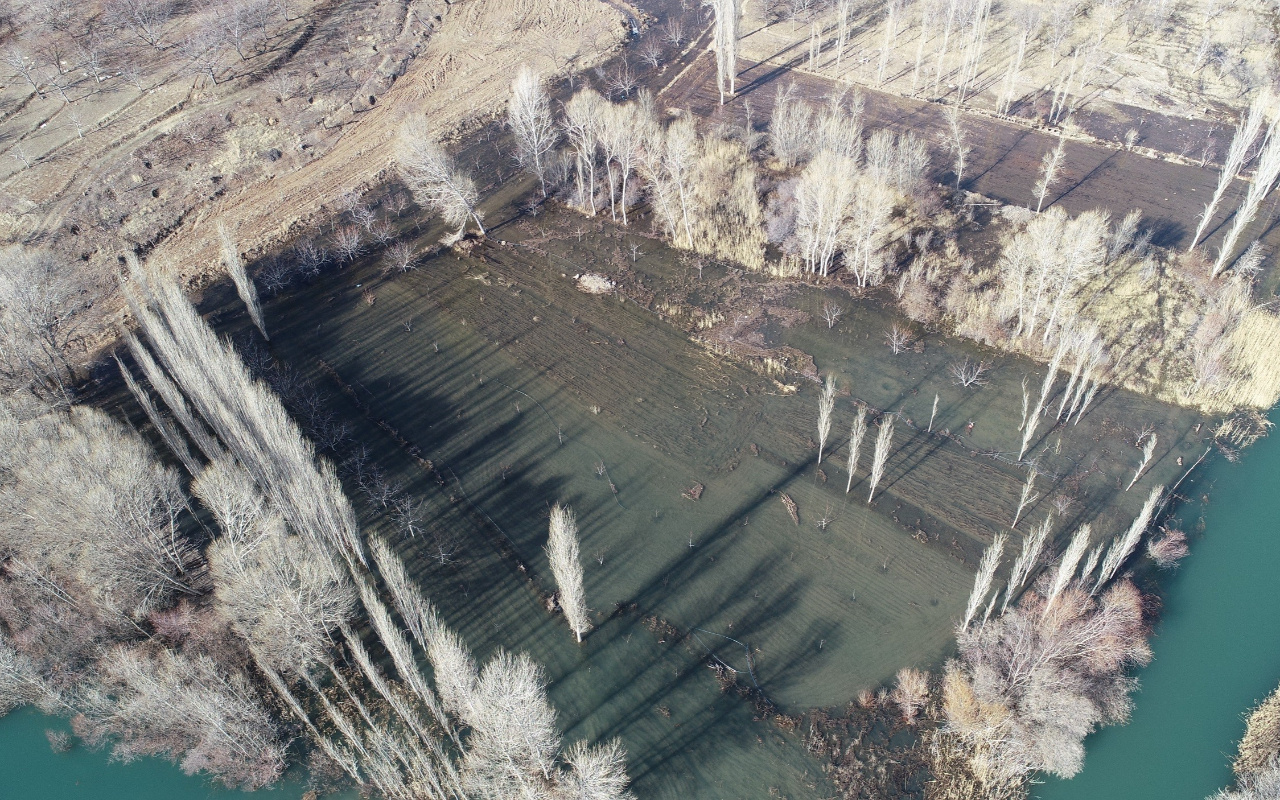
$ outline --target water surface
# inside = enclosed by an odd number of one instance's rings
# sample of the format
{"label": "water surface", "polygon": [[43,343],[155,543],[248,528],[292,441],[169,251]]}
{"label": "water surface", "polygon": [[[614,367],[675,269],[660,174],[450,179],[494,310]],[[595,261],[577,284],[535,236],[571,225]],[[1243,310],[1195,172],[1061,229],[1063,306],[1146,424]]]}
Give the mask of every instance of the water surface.
{"label": "water surface", "polygon": [[[1192,552],[1177,575],[1167,579],[1162,618],[1152,642],[1155,660],[1138,675],[1143,684],[1129,725],[1103,730],[1088,740],[1085,769],[1071,781],[1051,779],[1031,793],[1042,800],[1167,800],[1203,798],[1232,782],[1230,762],[1244,729],[1244,713],[1280,683],[1280,589],[1275,578],[1280,552],[1280,441],[1273,435],[1249,449],[1238,465],[1220,461],[1209,468],[1196,493],[1196,501],[1187,504],[1181,514],[1186,530],[1192,531],[1203,514],[1204,535],[1192,537]],[[1202,491],[1210,492],[1210,504],[1203,508],[1198,500]]]}

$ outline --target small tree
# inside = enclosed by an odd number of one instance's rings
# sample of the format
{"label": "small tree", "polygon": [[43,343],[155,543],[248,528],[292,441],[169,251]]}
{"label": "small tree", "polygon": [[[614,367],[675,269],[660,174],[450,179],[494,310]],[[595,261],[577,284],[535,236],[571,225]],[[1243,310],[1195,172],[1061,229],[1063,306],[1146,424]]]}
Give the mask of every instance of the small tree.
{"label": "small tree", "polygon": [[1035,185],[1034,190],[1037,200],[1036,213],[1040,212],[1049,191],[1057,180],[1064,153],[1065,138],[1060,136],[1056,145],[1053,150],[1045,153],[1042,159],[1040,176]]}
{"label": "small tree", "polygon": [[831,419],[834,406],[834,401],[836,388],[833,374],[828,373],[825,380],[822,391],[819,398],[817,427],[819,440],[818,455],[817,462],[821,463],[823,451],[831,428]]}
{"label": "small tree", "polygon": [[473,219],[483,236],[486,232],[482,222],[483,215],[477,207],[478,192],[471,176],[457,168],[452,159],[433,135],[428,130],[424,121],[416,119],[406,124],[401,130],[397,158],[402,176],[419,205],[437,210],[447,224],[459,226],[454,239],[461,238],[469,221]]}
{"label": "small tree", "polygon": [[384,273],[404,273],[414,268],[417,260],[417,254],[411,242],[397,241],[388,248],[384,257]]}
{"label": "small tree", "polygon": [[898,671],[895,680],[895,686],[891,694],[893,702],[898,705],[907,724],[913,724],[919,712],[926,704],[928,700],[928,674],[914,668],[904,667]]}
{"label": "small tree", "polygon": [[333,243],[335,252],[345,261],[352,261],[363,252],[362,234],[359,226],[349,225],[337,229],[334,233]]}
{"label": "small tree", "polygon": [[592,626],[588,618],[576,522],[572,510],[556,503],[551,510],[548,545],[546,551],[552,572],[559,590],[559,603],[579,643]]}
{"label": "small tree", "polygon": [[832,329],[840,317],[844,312],[841,306],[828,302],[824,302],[822,313],[822,317],[827,323],[829,329]]}
{"label": "small tree", "polygon": [[1010,527],[1015,529],[1023,512],[1028,506],[1036,501],[1040,497],[1039,493],[1035,491],[1035,481],[1039,473],[1033,464],[1028,470],[1027,479],[1023,487],[1013,521]]}
{"label": "small tree", "polygon": [[987,596],[993,583],[995,571],[999,565],[1004,546],[1007,538],[1005,534],[1001,533],[995,536],[992,543],[984,552],[979,564],[973,588],[967,604],[963,620],[958,629],[962,632],[968,630],[973,618]]}
{"label": "small tree", "polygon": [[958,103],[949,107],[946,115],[948,124],[948,135],[946,141],[947,147],[953,158],[953,167],[956,178],[956,190],[960,189],[968,157],[972,149],[966,142],[967,137],[966,132],[960,122],[960,106]]}
{"label": "small tree", "polygon": [[872,501],[877,487],[883,476],[884,470],[891,447],[895,416],[887,413],[880,422],[873,458],[873,463],[871,472],[868,504]]}
{"label": "small tree", "polygon": [[1125,491],[1131,489],[1135,483],[1139,480],[1146,470],[1152,459],[1157,443],[1157,436],[1152,430],[1148,429],[1139,440],[1139,444],[1142,448],[1142,458],[1131,481],[1126,487]]}
{"label": "small tree", "polygon": [[861,446],[867,432],[866,415],[866,406],[859,405],[857,417],[851,427],[849,450],[847,465],[848,477],[846,489],[846,495],[850,492],[852,483],[858,463]]}

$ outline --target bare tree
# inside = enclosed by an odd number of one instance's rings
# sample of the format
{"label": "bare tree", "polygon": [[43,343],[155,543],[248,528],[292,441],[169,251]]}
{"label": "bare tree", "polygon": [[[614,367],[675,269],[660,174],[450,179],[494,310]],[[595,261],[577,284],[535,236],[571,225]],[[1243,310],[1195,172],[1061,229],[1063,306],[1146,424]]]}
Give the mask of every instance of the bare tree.
{"label": "bare tree", "polygon": [[886,463],[891,449],[895,416],[891,414],[886,414],[881,419],[874,452],[872,468],[870,474],[868,504],[874,497],[875,491],[883,476]]}
{"label": "bare tree", "polygon": [[1033,189],[1037,200],[1036,213],[1040,212],[1050,189],[1057,180],[1059,171],[1061,167],[1064,153],[1065,141],[1064,136],[1059,136],[1058,142],[1052,151],[1046,152],[1042,158],[1040,175]]}
{"label": "bare tree", "polygon": [[329,559],[337,555],[346,560],[364,563],[363,545],[353,511],[330,463],[316,457],[314,446],[305,439],[276,396],[266,386],[254,380],[233,349],[216,336],[169,277],[146,269],[137,260],[127,256],[132,282],[123,287],[132,312],[171,377],[229,451],[238,459],[296,534],[308,539],[314,552]]}
{"label": "bare tree", "polygon": [[866,409],[865,405],[859,405],[857,415],[851,427],[848,459],[847,464],[848,478],[846,488],[846,495],[850,492],[854,476],[857,468],[861,446],[867,432],[866,415]]}
{"label": "bare tree", "polygon": [[984,360],[975,362],[967,357],[961,361],[951,363],[948,368],[954,384],[967,388],[975,386],[985,386],[988,382],[986,374],[991,368]]}
{"label": "bare tree", "polygon": [[13,246],[0,248],[0,380],[8,390],[27,390],[46,398],[56,397],[68,403],[72,392],[70,383],[78,363],[71,355],[85,311],[98,297],[98,288],[87,282],[83,273],[47,252]]}
{"label": "bare tree", "polygon": [[334,230],[333,239],[334,250],[343,261],[352,262],[364,251],[361,229],[358,225],[347,225]]}
{"label": "bare tree", "polygon": [[1155,507],[1161,499],[1164,487],[1154,486],[1135,520],[1122,536],[1117,536],[1108,548],[1102,563],[1098,578],[1092,589],[1091,594],[1096,594],[1110,582],[1137,547],[1150,524]]}
{"label": "bare tree", "polygon": [[968,155],[972,149],[966,142],[967,134],[960,122],[960,104],[956,103],[949,107],[946,115],[948,123],[948,135],[946,139],[946,145],[953,158],[953,167],[956,178],[956,190],[960,189]]}
{"label": "bare tree", "polygon": [[1053,518],[1048,515],[1040,524],[1032,529],[1031,533],[1024,537],[1022,551],[1012,566],[1001,610],[1002,615],[1007,609],[1009,604],[1016,594],[1022,590],[1039,563],[1040,558],[1044,551]]}
{"label": "bare tree", "polygon": [[1188,248],[1188,252],[1199,243],[1226,191],[1237,176],[1244,165],[1249,152],[1261,130],[1268,98],[1260,94],[1251,104],[1246,114],[1241,120],[1236,129],[1221,170],[1214,193],[1206,204],[1195,233]]}
{"label": "bare tree", "polygon": [[703,0],[706,4],[711,6],[714,16],[713,46],[715,51],[717,71],[717,83],[721,105],[725,103],[726,96],[731,97],[736,94],[736,72],[740,17],[742,10],[740,6],[742,0]]}
{"label": "bare tree", "polygon": [[248,276],[237,246],[222,221],[217,221],[216,227],[219,238],[222,260],[253,322],[265,340],[269,341],[255,285]]}
{"label": "bare tree", "polygon": [[1039,474],[1034,464],[1029,467],[1026,481],[1021,492],[1020,497],[1014,519],[1010,527],[1016,529],[1017,524],[1025,509],[1039,499],[1041,493],[1035,492],[1035,480]]}
{"label": "bare tree", "polygon": [[889,54],[893,48],[897,38],[900,6],[900,0],[887,0],[884,4],[885,16],[883,24],[883,36],[876,80],[878,84],[884,84],[884,77],[888,62]]}
{"label": "bare tree", "polygon": [[[1058,566],[1054,571],[1046,593],[1043,613],[1047,615],[1060,595],[1068,586],[1075,575],[1075,571],[1089,544],[1091,536],[1091,526],[1085,523],[1076,531],[1058,562]],[[1091,571],[1087,569],[1086,574]]]}
{"label": "bare tree", "polygon": [[559,604],[580,644],[583,634],[592,629],[586,604],[576,522],[572,510],[557,504],[552,507],[550,518],[549,537],[546,553],[559,591]]}
{"label": "bare tree", "polygon": [[0,466],[7,478],[0,488],[0,546],[19,572],[53,585],[79,585],[75,597],[63,597],[82,614],[100,614],[109,619],[139,620],[177,595],[196,593],[197,550],[183,527],[186,508],[176,471],[161,464],[140,435],[94,408],[74,406],[67,412],[50,412],[22,421],[6,409],[0,416]]}
{"label": "bare tree", "polygon": [[575,158],[575,172],[578,202],[593,217],[596,213],[596,197],[595,172],[600,146],[600,134],[603,116],[607,113],[607,102],[597,93],[590,89],[583,89],[576,93],[565,105],[564,128]]}
{"label": "bare tree", "polygon": [[677,18],[673,16],[664,24],[663,29],[664,36],[669,43],[675,47],[679,47],[684,41],[683,27],[681,21]]}
{"label": "bare tree", "polygon": [[1258,158],[1257,166],[1244,200],[1233,218],[1233,222],[1224,239],[1210,276],[1216,278],[1225,268],[1235,253],[1236,245],[1245,228],[1253,221],[1262,202],[1271,192],[1280,177],[1280,118],[1271,123]]}
{"label": "bare tree", "polygon": [[628,782],[626,771],[626,754],[617,738],[592,748],[582,741],[575,743],[565,754],[564,758],[570,770],[560,780],[565,797],[575,800],[635,800],[634,795],[626,789]]}
{"label": "bare tree", "polygon": [[129,390],[143,409],[152,425],[161,436],[165,443],[192,476],[198,475],[202,468],[172,419],[162,415],[148,392],[139,385],[118,355],[113,354],[119,370]]}
{"label": "bare tree", "polygon": [[1042,411],[1049,396],[1068,343],[1067,337],[1062,338],[1047,368],[1046,373],[1037,402],[1027,417],[1018,458],[1022,459],[1030,445],[1038,426]]}
{"label": "bare tree", "polygon": [[847,206],[838,237],[842,244],[841,252],[846,266],[853,272],[860,288],[879,285],[883,281],[886,259],[883,251],[889,231],[889,222],[893,211],[895,196],[891,187],[865,174],[859,178],[853,188],[854,194]]}
{"label": "bare tree", "polygon": [[808,272],[826,277],[835,260],[845,219],[855,198],[857,169],[853,160],[822,151],[803,169],[796,190],[797,217],[796,222],[796,238]]}
{"label": "bare tree", "polygon": [[899,354],[909,347],[913,341],[909,330],[900,326],[895,323],[885,335],[886,344],[895,355]]}
{"label": "bare tree", "polygon": [[651,129],[650,140],[641,147],[640,167],[649,185],[649,196],[655,212],[662,221],[672,242],[678,246],[690,249],[695,247],[694,228],[697,164],[700,151],[695,122],[691,116],[685,115],[673,122],[663,131]]}
{"label": "bare tree", "polygon": [[472,729],[461,764],[464,785],[483,800],[538,796],[554,775],[554,762],[560,738],[555,726],[555,713],[546,699],[546,677],[542,669],[525,654],[514,656],[500,651],[484,668],[478,677],[467,708],[462,717]]}
{"label": "bare tree", "polygon": [[186,771],[209,770],[229,785],[253,790],[273,783],[284,773],[287,744],[260,698],[243,675],[227,672],[206,655],[189,656],[161,648],[150,649],[119,647],[106,652],[99,665],[102,683],[86,685],[78,729],[94,744],[111,737],[114,757],[126,761],[142,756],[167,752],[181,758]]}
{"label": "bare tree", "polygon": [[227,38],[224,30],[210,10],[188,24],[188,32],[177,45],[178,52],[187,62],[187,69],[192,75],[207,75],[211,83],[217,86],[219,73],[223,70],[222,54]]}
{"label": "bare tree", "polygon": [[832,329],[838,320],[844,314],[843,309],[839,305],[824,301],[822,313],[822,317],[827,323],[829,329]]}
{"label": "bare tree", "polygon": [[964,766],[952,762],[952,767],[982,777],[982,785],[1002,796],[1022,785],[1029,774],[1038,770],[1070,778],[1083,767],[1085,737],[1099,725],[1124,721],[1132,708],[1129,694],[1134,685],[1127,669],[1150,661],[1150,649],[1146,646],[1141,594],[1131,582],[1122,581],[1095,600],[1074,580],[1051,605],[1037,591],[1024,594],[1019,604],[991,622],[958,634],[959,658],[950,664],[943,682],[944,740],[959,744]]}
{"label": "bare tree", "polygon": [[930,434],[932,431],[933,425],[936,418],[936,414],[938,409],[939,399],[940,399],[939,394],[935,393],[935,397],[932,406],[930,421],[927,430]]}
{"label": "bare tree", "polygon": [[507,120],[517,142],[517,159],[522,166],[537,177],[541,185],[543,197],[547,196],[547,176],[549,156],[553,153],[559,135],[552,117],[549,100],[541,84],[541,78],[532,68],[522,64],[512,84],[512,96],[508,104]]}
{"label": "bare tree", "polygon": [[401,129],[397,159],[403,178],[419,204],[436,210],[447,224],[459,226],[454,239],[461,238],[468,222],[474,220],[481,234],[485,234],[482,214],[477,207],[478,192],[470,175],[456,167],[452,159],[421,120],[412,120]]}
{"label": "bare tree", "polygon": [[1130,482],[1126,487],[1126,491],[1132,488],[1135,483],[1139,480],[1146,470],[1153,456],[1157,441],[1157,437],[1153,430],[1148,429],[1144,431],[1138,442],[1142,449],[1142,458]]}
{"label": "bare tree", "polygon": [[836,70],[839,71],[848,40],[849,30],[849,21],[854,5],[853,0],[836,0],[837,32],[836,57]]}
{"label": "bare tree", "polygon": [[987,599],[992,585],[996,569],[999,565],[1004,546],[1007,539],[1006,534],[1000,533],[995,535],[992,543],[984,552],[979,564],[971,594],[967,603],[963,619],[959,627],[960,632],[967,631],[977,611]]}
{"label": "bare tree", "polygon": [[388,248],[384,257],[384,273],[403,273],[415,268],[417,260],[417,252],[411,243],[404,241],[397,241]]}
{"label": "bare tree", "polygon": [[616,105],[606,105],[600,119],[599,142],[604,155],[609,181],[611,215],[615,220],[620,210],[623,226],[628,224],[627,210],[631,200],[628,190],[629,179],[641,162],[641,151],[645,142],[654,138],[650,101],[652,97],[643,92],[639,101]]}
{"label": "bare tree", "polygon": [[1019,15],[1018,36],[1018,44],[1016,53],[1010,60],[997,102],[997,114],[1008,114],[1012,103],[1017,97],[1019,79],[1025,57],[1028,41],[1035,28],[1038,24],[1038,20],[1033,11],[1025,10]]}
{"label": "bare tree", "polygon": [[656,68],[662,63],[663,53],[663,49],[659,40],[650,34],[645,40],[640,50],[641,60],[651,67]]}
{"label": "bare tree", "polygon": [[836,388],[834,374],[828,373],[826,377],[819,397],[817,430],[818,434],[818,455],[817,462],[821,464],[822,456],[826,441],[830,433]]}
{"label": "bare tree", "polygon": [[165,28],[172,14],[174,4],[169,0],[111,0],[106,6],[107,14],[118,24],[126,28],[148,45],[158,50],[164,47],[162,40]]}
{"label": "bare tree", "polygon": [[808,156],[813,147],[813,110],[808,104],[796,97],[796,88],[793,82],[785,86],[779,85],[775,92],[774,110],[769,123],[769,140],[772,151],[785,168],[791,168]]}

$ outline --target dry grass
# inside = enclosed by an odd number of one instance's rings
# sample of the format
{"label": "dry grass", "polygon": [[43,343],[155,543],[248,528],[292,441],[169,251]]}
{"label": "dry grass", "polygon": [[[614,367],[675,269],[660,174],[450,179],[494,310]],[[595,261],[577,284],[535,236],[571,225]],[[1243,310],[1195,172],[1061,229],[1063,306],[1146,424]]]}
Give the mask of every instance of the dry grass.
{"label": "dry grass", "polygon": [[[1209,282],[1199,264],[1173,253],[1159,252],[1122,256],[1082,284],[1069,300],[1062,318],[1096,326],[1112,360],[1103,380],[1175,404],[1198,408],[1208,413],[1226,413],[1243,408],[1266,409],[1280,401],[1280,360],[1274,356],[1280,346],[1280,317],[1250,300],[1250,285],[1227,276]],[[996,275],[993,270],[967,271],[952,263],[945,263],[928,275],[932,296],[945,295],[946,319],[957,334],[1047,362],[1052,354],[1057,338],[1044,345],[1039,335],[1015,338],[997,310]],[[1023,226],[996,219],[1003,247]],[[910,314],[911,292],[901,302]],[[1216,352],[1216,369],[1205,367]],[[929,291],[922,285],[916,293]]]}
{"label": "dry grass", "polygon": [[765,266],[764,252],[766,241],[762,212],[757,194],[756,168],[745,148],[739,143],[708,136],[703,139],[694,183],[693,202],[696,213],[693,217],[693,249],[698,253],[741,264],[752,270],[762,270]]}
{"label": "dry grass", "polygon": [[1238,777],[1242,778],[1260,772],[1280,756],[1280,690],[1279,688],[1249,714],[1246,732],[1239,745],[1237,757],[1233,764],[1233,769]]}

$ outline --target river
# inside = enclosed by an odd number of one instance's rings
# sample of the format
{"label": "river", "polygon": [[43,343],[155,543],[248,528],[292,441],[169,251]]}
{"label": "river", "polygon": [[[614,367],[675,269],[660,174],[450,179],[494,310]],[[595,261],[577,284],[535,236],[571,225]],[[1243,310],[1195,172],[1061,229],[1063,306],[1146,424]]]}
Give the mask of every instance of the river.
{"label": "river", "polygon": [[[1208,491],[1211,503],[1203,509],[1204,535],[1191,537],[1192,552],[1175,575],[1167,578],[1163,610],[1152,644],[1155,660],[1138,674],[1141,684],[1130,724],[1102,730],[1088,739],[1084,770],[1072,780],[1049,779],[1031,793],[1042,800],[1199,800],[1232,783],[1230,763],[1244,728],[1244,713],[1280,683],[1280,584],[1276,580],[1280,561],[1280,436],[1273,435],[1251,447],[1237,465],[1218,459],[1198,482],[1197,494]],[[1193,531],[1201,506],[1197,501],[1183,508],[1184,530]]]}

